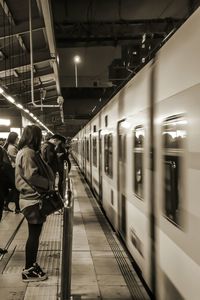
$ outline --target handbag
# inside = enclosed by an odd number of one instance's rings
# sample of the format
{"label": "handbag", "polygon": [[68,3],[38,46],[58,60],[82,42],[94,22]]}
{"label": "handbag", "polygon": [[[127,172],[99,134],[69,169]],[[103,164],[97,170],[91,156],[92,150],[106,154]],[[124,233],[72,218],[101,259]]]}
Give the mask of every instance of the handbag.
{"label": "handbag", "polygon": [[49,191],[43,193],[39,193],[33,185],[21,174],[20,175],[23,179],[35,192],[39,197],[40,195],[39,204],[39,209],[42,216],[47,216],[63,208],[64,206],[64,202],[61,196],[58,191],[53,190],[49,190]]}
{"label": "handbag", "polygon": [[63,200],[61,196],[58,191],[52,190],[49,191],[39,195],[41,196],[41,200],[39,206],[40,211],[43,216],[47,216],[63,208],[64,206]]}

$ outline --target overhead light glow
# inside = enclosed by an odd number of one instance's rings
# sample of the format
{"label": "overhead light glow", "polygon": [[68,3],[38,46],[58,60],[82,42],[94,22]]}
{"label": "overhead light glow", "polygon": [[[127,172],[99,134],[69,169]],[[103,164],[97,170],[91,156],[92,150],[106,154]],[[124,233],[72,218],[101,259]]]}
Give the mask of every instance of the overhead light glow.
{"label": "overhead light glow", "polygon": [[122,122],[121,125],[123,128],[128,129],[131,127],[131,123],[125,120],[125,121]]}
{"label": "overhead light glow", "polygon": [[30,113],[28,109],[24,109],[24,110],[26,113]]}
{"label": "overhead light glow", "polygon": [[23,106],[21,104],[17,103],[16,106],[21,109],[23,109]]}
{"label": "overhead light glow", "polygon": [[4,93],[4,91],[0,86],[0,94]]}
{"label": "overhead light glow", "polygon": [[0,119],[0,125],[9,126],[10,126],[10,122],[11,124],[10,119]]}
{"label": "overhead light glow", "polygon": [[76,63],[80,63],[81,61],[81,60],[80,56],[76,55],[75,57],[74,55],[74,62]]}
{"label": "overhead light glow", "polygon": [[57,62],[59,65],[59,57],[58,53],[56,57],[57,58]]}
{"label": "overhead light glow", "polygon": [[14,103],[15,103],[14,97],[13,99],[11,96],[8,96],[6,97],[9,102]]}

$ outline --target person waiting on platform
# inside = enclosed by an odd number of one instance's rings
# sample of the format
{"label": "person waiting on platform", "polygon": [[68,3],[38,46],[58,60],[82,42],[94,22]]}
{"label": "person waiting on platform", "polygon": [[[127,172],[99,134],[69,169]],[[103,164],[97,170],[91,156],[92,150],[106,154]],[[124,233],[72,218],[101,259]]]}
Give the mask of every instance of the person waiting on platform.
{"label": "person waiting on platform", "polygon": [[[6,154],[4,149],[0,146],[0,179],[1,177],[0,184],[0,221],[1,221],[3,213],[4,200],[5,194],[5,189],[6,175],[4,171],[5,169],[5,165],[6,163],[10,164],[9,159]],[[7,250],[5,249],[0,248],[0,255],[7,253]]]}
{"label": "person waiting on platform", "polygon": [[24,282],[35,281],[39,281],[47,279],[47,275],[41,268],[36,261],[39,244],[39,238],[42,230],[43,224],[46,220],[46,217],[41,215],[39,207],[40,199],[40,193],[53,189],[54,183],[54,175],[50,167],[45,163],[40,154],[42,135],[41,129],[35,125],[28,125],[24,130],[18,146],[19,150],[16,159],[16,170],[15,175],[16,186],[20,193],[20,204],[22,211],[28,223],[28,227],[29,233],[25,249],[25,268],[22,273],[22,279]]}
{"label": "person waiting on platform", "polygon": [[10,159],[11,164],[13,169],[10,170],[11,174],[12,172],[13,182],[13,186],[10,190],[7,198],[5,202],[4,210],[9,211],[11,211],[8,206],[9,202],[14,202],[15,204],[15,213],[20,213],[19,200],[19,193],[16,188],[14,182],[15,164],[16,157],[18,150],[17,145],[19,138],[18,139],[18,134],[15,132],[10,132],[6,141],[4,145],[4,149],[6,150]]}
{"label": "person waiting on platform", "polygon": [[69,157],[70,155],[70,147],[68,144],[66,147],[66,160],[68,168],[68,175],[70,173],[71,167],[71,162]]}
{"label": "person waiting on platform", "polygon": [[53,172],[55,177],[58,170],[58,165],[57,154],[55,148],[58,144],[61,141],[56,139],[55,139],[53,135],[49,133],[49,134],[46,135],[44,144],[42,145],[41,149],[41,153],[42,157],[46,163],[50,166]]}
{"label": "person waiting on platform", "polygon": [[58,165],[58,173],[59,177],[58,182],[58,190],[63,199],[64,195],[65,187],[65,180],[66,179],[65,172],[65,167],[64,169],[65,162],[67,159],[67,155],[65,147],[65,143],[66,139],[62,136],[58,134],[55,134],[54,137],[55,138],[60,141],[57,145],[56,148],[57,157]]}

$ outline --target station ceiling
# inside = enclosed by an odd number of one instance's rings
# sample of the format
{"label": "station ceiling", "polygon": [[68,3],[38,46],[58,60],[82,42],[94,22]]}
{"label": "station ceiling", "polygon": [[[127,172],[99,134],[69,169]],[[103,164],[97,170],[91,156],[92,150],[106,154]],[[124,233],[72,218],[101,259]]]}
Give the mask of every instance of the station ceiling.
{"label": "station ceiling", "polygon": [[[0,0],[0,86],[26,108],[32,112],[54,132],[58,132],[66,136],[73,136],[86,123],[90,120],[124,82],[146,63],[148,58],[155,48],[159,46],[169,33],[179,27],[198,6],[200,1],[190,0],[153,0],[149,1],[141,0],[103,0],[99,1],[91,0],[15,0]],[[2,112],[13,113],[14,106],[0,94],[0,117]],[[61,94],[64,98],[63,111],[56,103]],[[78,64],[74,64],[74,58],[77,54],[82,61]],[[31,93],[31,65],[32,67],[34,88]],[[38,107],[42,105],[56,105],[53,107]],[[30,36],[30,30],[32,26],[32,40]],[[20,112],[16,110],[16,116]]]}

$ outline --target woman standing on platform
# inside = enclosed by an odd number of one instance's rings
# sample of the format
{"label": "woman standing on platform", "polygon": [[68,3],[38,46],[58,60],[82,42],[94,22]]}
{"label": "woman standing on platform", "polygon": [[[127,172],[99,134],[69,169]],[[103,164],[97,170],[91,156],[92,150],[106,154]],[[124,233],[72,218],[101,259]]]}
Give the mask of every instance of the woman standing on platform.
{"label": "woman standing on platform", "polygon": [[15,162],[18,151],[17,145],[18,143],[19,137],[18,139],[18,134],[15,132],[10,132],[4,146],[4,148],[7,152],[10,158],[12,166],[13,166],[14,169],[15,167]]}
{"label": "woman standing on platform", "polygon": [[42,216],[39,209],[40,195],[38,194],[53,189],[54,181],[54,176],[51,169],[43,160],[40,155],[40,149],[42,137],[41,129],[35,125],[29,125],[24,130],[18,146],[19,150],[16,160],[16,165],[15,180],[17,189],[20,191],[20,204],[22,212],[27,220],[29,233],[28,239],[26,245],[25,252],[26,261],[25,268],[22,273],[22,280],[26,282],[33,281],[38,281],[47,279],[47,275],[36,262],[39,243],[39,239],[46,217]]}

